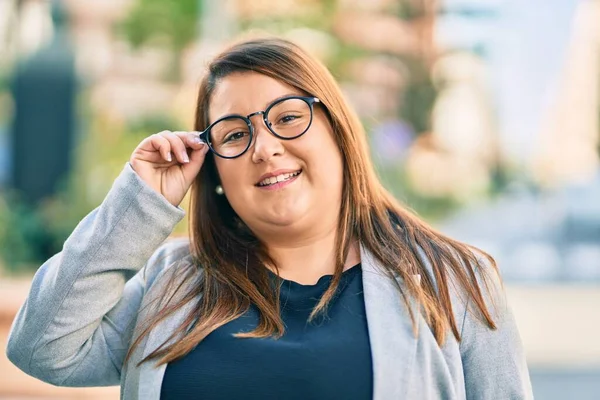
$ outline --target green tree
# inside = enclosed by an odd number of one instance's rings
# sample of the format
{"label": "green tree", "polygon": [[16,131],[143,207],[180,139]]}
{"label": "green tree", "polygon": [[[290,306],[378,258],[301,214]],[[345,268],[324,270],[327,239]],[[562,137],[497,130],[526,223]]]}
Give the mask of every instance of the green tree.
{"label": "green tree", "polygon": [[130,44],[135,48],[150,44],[157,44],[171,50],[173,66],[170,70],[172,74],[170,78],[176,80],[178,76],[180,56],[183,49],[196,37],[198,30],[198,23],[201,10],[199,0],[179,0],[175,1],[163,0],[138,0],[124,21],[117,26],[117,31],[123,35]]}
{"label": "green tree", "polygon": [[194,39],[197,31],[197,23],[200,9],[198,0],[179,0],[175,1],[161,0],[138,0],[134,7],[119,27],[133,46],[137,47],[152,41],[166,42],[166,44],[178,52]]}

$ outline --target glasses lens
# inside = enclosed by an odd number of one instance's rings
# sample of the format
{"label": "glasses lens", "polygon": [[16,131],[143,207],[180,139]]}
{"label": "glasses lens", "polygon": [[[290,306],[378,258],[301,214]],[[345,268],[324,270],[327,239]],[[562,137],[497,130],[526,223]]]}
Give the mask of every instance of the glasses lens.
{"label": "glasses lens", "polygon": [[231,117],[220,121],[212,127],[209,133],[209,137],[210,143],[216,153],[225,157],[234,157],[240,155],[248,148],[250,140],[250,130],[248,125],[244,119],[237,117]]}
{"label": "glasses lens", "polygon": [[287,138],[294,138],[304,133],[310,125],[312,116],[311,108],[306,101],[299,99],[292,98],[276,103],[269,111],[267,118],[270,124],[271,129],[279,136]]}

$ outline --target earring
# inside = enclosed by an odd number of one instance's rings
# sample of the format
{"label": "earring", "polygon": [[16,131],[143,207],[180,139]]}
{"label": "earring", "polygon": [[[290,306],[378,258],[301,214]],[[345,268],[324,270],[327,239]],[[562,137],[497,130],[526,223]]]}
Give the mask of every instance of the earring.
{"label": "earring", "polygon": [[215,192],[219,195],[223,195],[224,191],[221,185],[217,185],[215,189]]}

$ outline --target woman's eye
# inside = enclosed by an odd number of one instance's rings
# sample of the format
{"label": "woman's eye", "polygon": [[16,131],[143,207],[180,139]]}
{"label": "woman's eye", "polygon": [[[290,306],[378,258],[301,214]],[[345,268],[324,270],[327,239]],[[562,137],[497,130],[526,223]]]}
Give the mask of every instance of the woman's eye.
{"label": "woman's eye", "polygon": [[288,123],[293,121],[299,117],[295,115],[287,115],[280,118],[280,120],[281,123]]}
{"label": "woman's eye", "polygon": [[246,132],[237,132],[227,135],[224,141],[225,142],[235,141],[243,139],[246,134]]}

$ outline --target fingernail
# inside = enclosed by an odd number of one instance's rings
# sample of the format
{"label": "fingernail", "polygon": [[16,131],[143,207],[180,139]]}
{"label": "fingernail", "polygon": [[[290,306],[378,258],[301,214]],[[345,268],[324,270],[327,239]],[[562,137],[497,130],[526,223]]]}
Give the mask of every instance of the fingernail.
{"label": "fingernail", "polygon": [[185,163],[189,163],[189,158],[186,152],[183,152],[182,154],[182,158],[184,162]]}
{"label": "fingernail", "polygon": [[200,137],[196,136],[194,136],[192,140],[193,143],[198,144],[204,144],[204,142]]}
{"label": "fingernail", "polygon": [[167,161],[171,162],[172,160],[172,156],[170,151],[167,155]]}

